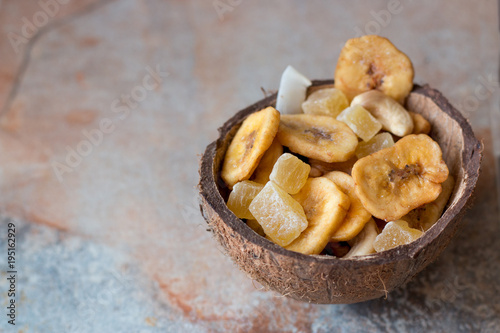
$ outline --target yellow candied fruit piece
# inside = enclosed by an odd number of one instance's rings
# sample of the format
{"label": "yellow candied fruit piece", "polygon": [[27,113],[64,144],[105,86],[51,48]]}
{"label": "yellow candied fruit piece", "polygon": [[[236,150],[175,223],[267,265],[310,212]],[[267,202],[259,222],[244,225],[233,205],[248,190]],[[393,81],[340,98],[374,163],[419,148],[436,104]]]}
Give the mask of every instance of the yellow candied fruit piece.
{"label": "yellow candied fruit piece", "polygon": [[387,132],[383,132],[374,136],[371,140],[365,142],[365,141],[359,143],[356,149],[355,154],[358,159],[362,158],[385,148],[393,147],[394,143],[394,140],[391,134]]}
{"label": "yellow candied fruit piece", "polygon": [[277,184],[289,194],[297,194],[305,184],[309,176],[311,168],[307,163],[305,163],[295,156],[289,153],[285,153],[278,158],[269,177],[271,181]]}
{"label": "yellow candied fruit piece", "polygon": [[337,116],[337,120],[341,121],[348,125],[353,131],[359,137],[364,141],[368,141],[372,138],[382,129],[382,125],[376,118],[372,116],[370,112],[360,105],[354,105],[344,110]]}
{"label": "yellow candied fruit piece", "polygon": [[334,88],[328,88],[315,91],[308,97],[306,101],[302,103],[302,108],[305,114],[311,114],[326,115],[330,116],[335,117],[343,110],[349,106],[349,102],[345,94],[341,90]]}
{"label": "yellow candied fruit piece", "polygon": [[249,207],[252,201],[255,197],[262,189],[265,185],[251,181],[245,180],[234,185],[233,190],[230,194],[227,204],[228,208],[240,219],[254,219],[253,215],[249,212]]}
{"label": "yellow candied fruit piece", "polygon": [[379,252],[385,251],[396,247],[402,245],[408,244],[419,238],[423,233],[422,231],[415,229],[409,227],[407,222],[402,220],[396,220],[388,223],[384,228],[381,234],[377,236],[373,245],[376,251]]}
{"label": "yellow candied fruit piece", "polygon": [[307,229],[308,223],[303,207],[285,191],[271,181],[269,181],[255,198],[250,205],[250,211],[255,218],[262,227],[265,234],[277,244],[281,246],[285,246],[289,244],[299,236],[303,230]]}

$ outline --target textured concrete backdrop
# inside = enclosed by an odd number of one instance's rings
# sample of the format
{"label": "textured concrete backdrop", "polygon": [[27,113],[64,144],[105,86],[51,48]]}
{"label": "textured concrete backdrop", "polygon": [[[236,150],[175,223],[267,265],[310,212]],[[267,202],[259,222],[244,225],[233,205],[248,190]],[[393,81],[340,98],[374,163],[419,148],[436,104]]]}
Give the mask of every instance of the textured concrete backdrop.
{"label": "textured concrete backdrop", "polygon": [[[112,1],[0,1],[0,285],[2,310],[7,306],[6,254],[7,222],[17,224],[18,310],[15,329],[7,323],[6,310],[0,311],[0,332],[262,332],[271,331],[294,332],[500,332],[500,261],[499,222],[490,119],[499,112],[497,6],[496,1],[318,1],[158,1],[120,0]],[[360,32],[387,36],[414,61],[417,83],[427,83],[443,92],[468,118],[485,145],[483,170],[476,192],[475,204],[466,215],[462,228],[442,256],[406,286],[389,294],[388,298],[354,305],[312,305],[291,300],[261,289],[236,268],[219,250],[199,212],[196,194],[198,160],[206,145],[217,137],[217,128],[238,110],[262,97],[261,88],[277,90],[282,70],[290,63],[310,78],[331,78],[342,43]]]}

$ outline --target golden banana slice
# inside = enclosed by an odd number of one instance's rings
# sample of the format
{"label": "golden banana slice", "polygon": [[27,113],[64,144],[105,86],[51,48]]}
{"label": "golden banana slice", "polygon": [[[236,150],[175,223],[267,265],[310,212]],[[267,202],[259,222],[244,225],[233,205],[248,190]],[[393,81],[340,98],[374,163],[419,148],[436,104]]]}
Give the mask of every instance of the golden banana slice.
{"label": "golden banana slice", "polygon": [[412,133],[414,126],[412,118],[407,110],[393,99],[381,92],[376,90],[371,90],[355,97],[351,102],[351,106],[359,105],[363,107],[367,110],[382,124],[382,128],[398,136],[402,137]]}
{"label": "golden banana slice", "polygon": [[272,107],[267,108],[254,113],[244,120],[241,126],[238,130],[227,150],[224,161],[221,173],[222,178],[230,189],[238,182],[249,179],[254,171],[263,155],[272,143],[278,130],[280,119],[280,113]]}
{"label": "golden banana slice", "polygon": [[308,179],[305,185],[293,198],[299,202],[304,209],[309,224],[307,228],[301,233],[299,237],[284,248],[289,250],[306,254],[319,254],[325,247],[329,241],[331,235],[341,224],[349,208],[350,204],[349,197],[345,194],[329,179],[322,177]]}
{"label": "golden banana slice", "polygon": [[272,171],[274,165],[278,159],[283,153],[283,147],[276,138],[275,138],[272,144],[264,154],[259,163],[253,175],[253,181],[263,184],[265,184],[269,181],[269,177]]}
{"label": "golden banana slice", "polygon": [[384,149],[358,160],[353,167],[352,176],[356,184],[355,190],[363,205],[373,216],[386,221],[398,220],[412,210],[424,204],[434,201],[442,191],[441,183],[445,181],[448,176],[448,169],[442,158],[442,153],[438,144],[425,134],[415,135],[411,134],[401,139],[394,146]]}
{"label": "golden banana slice", "polygon": [[402,104],[413,87],[413,82],[414,72],[412,64],[409,58],[395,47],[388,39],[374,35],[370,35],[348,40],[340,53],[335,72],[335,87],[343,91],[350,101],[357,95],[370,90],[376,89],[391,97]]}
{"label": "golden banana slice", "polygon": [[341,191],[348,195],[351,203],[348,211],[341,225],[332,235],[330,239],[331,242],[349,241],[361,232],[365,225],[371,218],[372,215],[366,210],[355,192],[355,184],[353,178],[349,175],[343,172],[337,171],[333,171],[323,176],[332,181],[339,187]]}
{"label": "golden banana slice", "polygon": [[349,243],[351,247],[350,251],[342,258],[351,258],[356,256],[360,256],[372,254],[376,252],[373,245],[376,238],[378,234],[378,229],[376,223],[372,218],[366,224],[361,232],[351,241]]}
{"label": "golden banana slice", "polygon": [[429,133],[431,129],[431,125],[423,116],[419,114],[414,112],[408,111],[413,121],[414,127],[412,134],[427,134]]}
{"label": "golden banana slice", "polygon": [[358,141],[356,134],[345,124],[331,117],[327,116],[304,114],[298,115],[282,115],[277,136],[279,141],[285,146],[289,147],[290,150],[301,155],[326,162],[340,162],[348,160],[354,154]]}
{"label": "golden banana slice", "polygon": [[453,190],[455,182],[454,177],[450,174],[445,182],[442,183],[442,191],[436,200],[415,209],[411,211],[400,219],[407,221],[410,227],[421,230],[426,231],[433,225],[434,225],[441,216],[445,206]]}

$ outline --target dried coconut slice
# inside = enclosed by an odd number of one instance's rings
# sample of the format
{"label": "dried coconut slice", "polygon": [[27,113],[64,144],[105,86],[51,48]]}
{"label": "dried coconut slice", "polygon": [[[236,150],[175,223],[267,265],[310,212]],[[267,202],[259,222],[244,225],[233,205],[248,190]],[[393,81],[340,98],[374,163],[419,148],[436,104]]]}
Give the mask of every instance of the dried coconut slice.
{"label": "dried coconut slice", "polygon": [[307,88],[311,85],[311,81],[291,66],[288,66],[283,73],[281,78],[279,90],[277,96],[276,109],[282,114],[298,114],[303,112],[301,106],[306,98]]}

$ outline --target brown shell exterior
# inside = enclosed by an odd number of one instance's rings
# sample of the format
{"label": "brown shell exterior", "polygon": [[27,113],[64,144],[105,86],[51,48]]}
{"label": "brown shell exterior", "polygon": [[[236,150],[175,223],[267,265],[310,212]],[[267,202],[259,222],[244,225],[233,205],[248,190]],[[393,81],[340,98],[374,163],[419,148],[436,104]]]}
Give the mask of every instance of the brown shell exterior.
{"label": "brown shell exterior", "polygon": [[[276,93],[240,111],[223,125],[219,130],[220,135],[218,140],[208,145],[201,161],[199,186],[201,211],[215,237],[235,263],[251,278],[272,290],[289,297],[307,302],[333,304],[362,302],[384,296],[389,292],[404,284],[429,264],[435,260],[448,244],[455,233],[469,201],[479,175],[482,145],[475,137],[470,125],[460,112],[453,108],[440,92],[426,86],[415,86],[406,101],[406,109],[421,114],[432,124],[431,137],[439,143],[443,151],[443,156],[451,172],[457,180],[455,187],[447,208],[437,223],[415,242],[384,252],[358,258],[340,259],[334,257],[305,255],[287,250],[258,235],[232,213],[225,204],[228,194],[228,189],[220,177],[220,170],[227,147],[243,119],[250,114],[268,106],[274,106],[276,101]],[[333,80],[315,80],[313,86],[332,84]]]}

